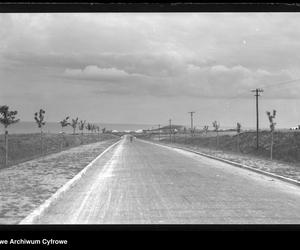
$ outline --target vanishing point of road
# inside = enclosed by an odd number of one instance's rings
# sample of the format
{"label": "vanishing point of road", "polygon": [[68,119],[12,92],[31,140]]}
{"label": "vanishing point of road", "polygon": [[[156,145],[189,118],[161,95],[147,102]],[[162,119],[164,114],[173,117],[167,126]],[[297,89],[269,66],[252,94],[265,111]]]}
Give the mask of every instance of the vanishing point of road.
{"label": "vanishing point of road", "polygon": [[300,223],[300,188],[294,185],[211,159],[196,154],[151,143],[136,139],[132,143],[126,136],[122,141],[97,160],[81,179],[55,202],[40,219],[37,223],[48,224],[175,224],[210,224],[214,223],[229,224],[278,223],[283,224]]}

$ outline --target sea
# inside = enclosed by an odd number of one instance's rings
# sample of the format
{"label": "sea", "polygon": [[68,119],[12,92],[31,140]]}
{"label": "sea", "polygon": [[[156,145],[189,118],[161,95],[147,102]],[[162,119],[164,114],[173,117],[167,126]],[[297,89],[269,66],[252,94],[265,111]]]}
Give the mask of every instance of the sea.
{"label": "sea", "polygon": [[[115,130],[120,132],[133,131],[152,129],[157,129],[159,125],[147,124],[125,124],[103,123],[92,123],[99,126],[100,130],[104,128],[107,130]],[[9,134],[18,134],[39,133],[40,130],[35,122],[25,121],[21,121],[8,127]],[[44,133],[58,133],[62,131],[60,123],[56,122],[47,122],[43,128]],[[68,126],[64,128],[64,133],[73,133],[73,130],[71,126]],[[243,130],[254,130],[257,128],[251,127],[243,127]],[[235,127],[223,126],[221,129],[231,129]],[[0,133],[3,134],[4,132],[4,128],[2,125],[0,128]],[[288,130],[285,128],[279,128],[279,127],[275,130]],[[270,129],[266,127],[262,127],[259,129],[266,130]],[[204,126],[200,126],[198,128],[200,129]],[[213,129],[211,125],[209,129]],[[189,128],[188,124],[186,127]],[[78,132],[78,128],[76,131]]]}
{"label": "sea", "polygon": [[[92,123],[99,126],[101,131],[101,129],[105,128],[107,130],[128,131],[135,131],[143,129],[148,129],[157,128],[157,126],[155,125],[143,124],[120,124],[100,123]],[[40,130],[35,122],[23,121],[19,122],[8,127],[9,134],[21,134],[34,133],[38,133],[41,131]],[[43,131],[47,133],[58,133],[62,131],[62,129],[59,123],[57,122],[46,122],[45,126],[43,127]],[[67,133],[72,133],[73,131],[72,126],[68,126],[64,128],[64,132]],[[4,128],[2,125],[1,129],[1,133],[4,133]],[[78,128],[77,131],[78,133]]]}

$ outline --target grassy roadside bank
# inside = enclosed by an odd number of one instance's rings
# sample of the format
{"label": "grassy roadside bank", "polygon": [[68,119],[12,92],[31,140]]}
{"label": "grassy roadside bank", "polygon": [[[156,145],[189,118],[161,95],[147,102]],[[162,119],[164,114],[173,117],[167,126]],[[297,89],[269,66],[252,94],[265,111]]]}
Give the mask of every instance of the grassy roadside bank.
{"label": "grassy roadside bank", "polygon": [[[115,135],[109,134],[74,134],[55,134],[45,133],[43,136],[43,155],[41,149],[40,133],[34,134],[13,134],[9,135],[8,144],[8,166],[10,166],[23,162],[37,158],[43,156],[69,149],[77,146],[84,145],[101,141],[117,138]],[[5,153],[4,146],[4,137],[2,134],[0,137],[0,169],[4,167],[4,157]]]}
{"label": "grassy roadside bank", "polygon": [[58,189],[71,179],[108,147],[119,140],[116,138],[71,148],[58,153],[53,154],[37,159],[21,163],[1,170],[0,175],[0,224],[16,224],[29,214],[32,211],[53,195]]}
{"label": "grassy roadside bank", "polygon": [[[221,146],[217,149],[214,143],[216,138],[206,138],[206,141],[200,143],[198,138],[179,138],[175,138],[175,143],[174,141],[170,142],[169,138],[166,137],[161,139],[159,142],[157,137],[144,136],[139,138],[152,141],[166,145],[173,145],[185,148],[190,149],[210,155],[215,156],[227,160],[246,165],[250,167],[262,170],[279,175],[290,178],[295,180],[300,181],[300,163],[294,160],[292,161],[288,161],[285,159],[291,159],[288,157],[281,160],[271,160],[263,154],[261,152],[256,155],[251,151],[249,152],[245,151],[237,152],[234,147],[224,150],[224,145],[232,143],[234,143],[234,139],[228,140],[228,136],[220,137],[220,142],[223,141],[223,147]],[[212,143],[209,147],[206,143],[210,141]],[[256,143],[250,140],[248,143]]]}
{"label": "grassy roadside bank", "polygon": [[[198,134],[192,138],[190,134],[185,135],[183,134],[177,134],[171,137],[171,143],[175,143],[184,144],[190,146],[197,146],[204,148],[231,153],[239,153],[242,155],[247,155],[262,158],[269,159],[270,155],[271,135],[269,131],[261,131],[259,134],[259,150],[256,149],[256,132],[244,132],[239,134],[239,148],[237,143],[238,139],[235,131],[230,134],[224,134],[220,132],[219,133],[218,145],[217,142],[217,137],[215,131],[207,135],[203,134]],[[288,163],[299,164],[300,168],[300,131],[275,131],[274,134],[273,159]],[[141,138],[156,140],[159,140],[157,135],[148,134],[139,136]],[[168,134],[165,134],[160,136],[162,142],[170,143],[170,138]]]}

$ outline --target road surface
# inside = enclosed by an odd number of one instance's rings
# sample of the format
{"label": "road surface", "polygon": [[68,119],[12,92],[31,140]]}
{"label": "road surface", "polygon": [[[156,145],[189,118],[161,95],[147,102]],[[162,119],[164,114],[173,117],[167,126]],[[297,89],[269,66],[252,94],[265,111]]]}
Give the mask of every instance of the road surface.
{"label": "road surface", "polygon": [[239,223],[269,223],[300,223],[300,188],[296,186],[265,176],[182,150],[165,147],[136,139],[131,143],[129,139],[125,137],[119,144],[96,161],[81,180],[52,205],[37,223],[48,224],[170,224],[205,224],[220,223],[224,224]]}

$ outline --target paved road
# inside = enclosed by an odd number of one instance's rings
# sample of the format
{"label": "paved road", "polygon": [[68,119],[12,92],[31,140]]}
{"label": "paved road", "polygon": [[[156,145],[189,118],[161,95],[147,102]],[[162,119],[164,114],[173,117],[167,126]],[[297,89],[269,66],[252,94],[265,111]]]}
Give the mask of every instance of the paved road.
{"label": "paved road", "polygon": [[195,224],[202,223],[300,223],[300,188],[265,176],[197,155],[177,149],[173,149],[137,140],[131,143],[127,138],[98,160],[82,179],[54,204],[49,209],[39,222],[45,224],[71,224],[75,223],[84,224],[123,223],[127,224],[152,223],[191,223]]}

